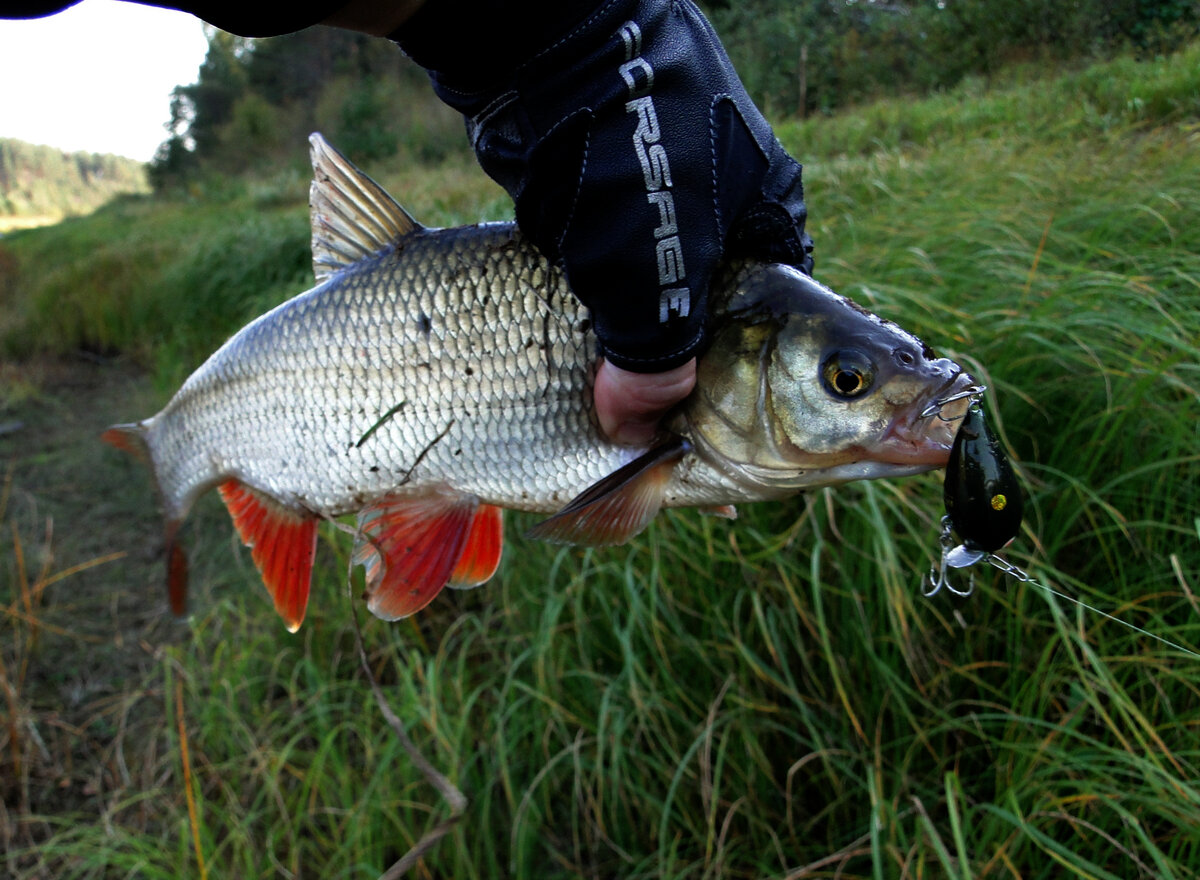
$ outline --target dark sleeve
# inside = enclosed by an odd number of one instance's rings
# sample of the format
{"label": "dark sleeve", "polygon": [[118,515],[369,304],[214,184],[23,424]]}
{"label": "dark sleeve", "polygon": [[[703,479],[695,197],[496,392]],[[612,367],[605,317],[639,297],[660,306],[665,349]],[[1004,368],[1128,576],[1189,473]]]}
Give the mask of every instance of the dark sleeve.
{"label": "dark sleeve", "polygon": [[[345,5],[346,0],[320,0],[303,4],[239,2],[223,0],[160,0],[141,4],[187,12],[221,29],[246,37],[269,37],[294,32],[319,23]],[[77,0],[0,0],[0,18],[26,19],[48,16],[74,5]]]}
{"label": "dark sleeve", "polygon": [[7,19],[30,19],[43,17],[51,15],[76,4],[79,0],[23,0],[16,0],[12,2],[4,0],[0,4],[0,18]]}
{"label": "dark sleeve", "polygon": [[345,5],[346,0],[320,0],[304,3],[276,3],[230,2],[226,0],[160,0],[145,4],[188,12],[221,29],[245,37],[270,37],[298,31],[321,22]]}

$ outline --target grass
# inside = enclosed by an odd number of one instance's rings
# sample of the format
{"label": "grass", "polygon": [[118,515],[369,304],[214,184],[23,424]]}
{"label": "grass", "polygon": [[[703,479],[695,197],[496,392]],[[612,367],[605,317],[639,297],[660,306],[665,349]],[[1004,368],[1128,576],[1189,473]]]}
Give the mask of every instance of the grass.
{"label": "grass", "polygon": [[[169,201],[126,196],[90,217],[67,220],[54,227],[15,235],[0,250],[0,351],[18,359],[45,352],[61,354],[83,350],[104,355],[120,353],[153,367],[164,389],[174,388],[191,370],[237,328],[275,304],[312,285],[311,234],[305,207],[309,181],[294,169],[284,167],[273,178],[252,182],[216,182]],[[466,157],[457,155],[434,167],[410,167],[382,178],[403,201],[415,200],[443,225],[478,221],[480,211],[493,218],[503,209],[498,188],[471,180]]]}
{"label": "grass", "polygon": [[1001,72],[992,82],[976,76],[948,92],[919,100],[882,101],[836,117],[781,121],[776,127],[784,143],[803,144],[805,149],[798,153],[806,162],[835,155],[868,156],[887,149],[948,145],[990,138],[1014,145],[1076,141],[1080,138],[1126,137],[1132,131],[1176,123],[1193,124],[1200,113],[1200,46],[1194,44],[1175,55],[1144,61],[1124,58],[1050,76],[1038,65],[1017,66]]}
{"label": "grass", "polygon": [[[423,862],[414,876],[623,878],[1179,878],[1195,877],[1200,862],[1200,660],[992,569],[976,572],[976,593],[923,599],[918,586],[935,555],[941,490],[936,476],[862,484],[744,510],[729,524],[683,512],[664,515],[632,547],[603,551],[554,548],[519,537],[529,520],[514,516],[500,574],[487,587],[441,598],[418,619],[364,623],[371,667],[426,755],[472,800],[463,821]],[[1123,62],[1053,80],[887,105],[805,126],[779,126],[805,163],[819,276],[974,367],[990,387],[988,405],[1028,487],[1026,527],[1007,555],[1038,580],[1191,649],[1200,649],[1200,111],[1144,99],[1144,108],[1096,126],[1102,115],[1064,98],[1087,84],[1108,94],[1153,95],[1155,84],[1195,76],[1195,53],[1141,65]],[[377,877],[446,814],[438,796],[411,768],[364,685],[349,617],[343,536],[325,535],[309,619],[295,637],[276,621],[245,553],[232,547],[219,505],[211,497],[188,528],[193,549],[194,614],[185,629],[137,631],[149,648],[105,697],[70,714],[52,690],[21,691],[16,726],[10,720],[3,755],[17,738],[31,758],[27,802],[12,797],[5,765],[4,866],[13,877]],[[304,212],[275,193],[269,210],[242,192],[221,205],[129,202],[103,215],[4,241],[20,263],[22,282],[46,263],[74,280],[92,276],[80,252],[164,255],[149,282],[159,304],[108,301],[127,287],[129,297],[151,296],[131,282],[72,294],[106,318],[38,325],[37,286],[0,289],[60,352],[102,337],[159,366],[162,386],[195,352],[307,271],[295,242]],[[10,609],[2,644],[9,681],[18,662],[76,687],[83,675],[63,668],[73,658],[118,657],[103,619],[88,632],[106,642],[31,645],[26,635],[32,620],[46,627],[70,620],[75,596],[118,588],[98,577],[104,565],[47,586],[43,605],[23,614]],[[112,547],[75,547],[82,562],[156,541],[147,482],[134,465],[112,455],[81,464],[51,449],[12,454],[14,487],[33,482],[40,466],[92,473],[117,500],[109,532]],[[404,201],[436,223],[500,210],[494,191],[461,182],[453,166],[385,181],[399,196],[425,176],[426,187]],[[167,276],[209,305],[195,303],[188,328],[173,327]],[[13,553],[0,569],[3,603],[20,610],[23,582]],[[25,549],[34,533],[11,504],[4,514],[5,545]],[[942,121],[911,132],[882,128],[870,144],[857,135],[883,118]],[[53,430],[30,408],[46,404],[27,390],[8,406],[37,430]],[[153,558],[122,589],[137,595],[158,579]],[[113,421],[150,412],[142,400],[108,403]],[[70,721],[90,749],[74,751],[55,719]],[[93,785],[59,789],[54,769]],[[57,260],[54,240],[80,243]],[[55,542],[73,541],[71,527],[54,530]]]}

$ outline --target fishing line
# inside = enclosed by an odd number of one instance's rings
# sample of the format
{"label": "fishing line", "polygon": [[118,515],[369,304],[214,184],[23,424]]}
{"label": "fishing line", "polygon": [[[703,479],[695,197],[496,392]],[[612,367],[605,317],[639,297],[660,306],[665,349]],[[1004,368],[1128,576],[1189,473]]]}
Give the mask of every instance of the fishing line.
{"label": "fishing line", "polygon": [[[974,588],[973,573],[965,590],[954,586],[948,570],[968,568],[985,561],[1009,576],[1073,603],[1185,654],[1200,659],[1200,653],[1133,624],[1040,582],[993,552],[1005,546],[1018,534],[1022,517],[1022,492],[1015,473],[998,439],[988,427],[980,401],[987,386],[973,385],[955,394],[934,401],[920,413],[920,418],[936,417],[944,421],[960,421],[947,463],[943,494],[946,508],[939,537],[941,552],[940,567],[934,567],[922,581],[922,593],[928,599],[943,589],[961,597],[970,596]],[[964,400],[968,402],[966,412],[960,417],[947,417],[942,410],[947,404]],[[954,534],[963,541],[956,545]]]}
{"label": "fishing line", "polygon": [[[922,579],[922,594],[929,599],[943,588],[960,597],[970,596],[974,588],[974,577],[973,572],[967,590],[955,587],[948,577],[948,568],[967,568],[981,562],[986,562],[1017,581],[1029,584],[1051,594],[1080,606],[1091,612],[1193,657],[1200,659],[1200,653],[1149,631],[1040,582],[1019,567],[994,554],[988,553],[976,555],[963,553],[963,548],[955,546],[950,534],[948,518],[944,517],[941,537],[942,557],[940,568],[931,570],[928,576]],[[956,565],[955,553],[958,552],[960,561]]]}
{"label": "fishing line", "polygon": [[1074,597],[1056,590],[1027,576],[1025,581],[1054,595],[1072,602],[1090,611],[1103,617],[1116,622],[1128,628],[1193,657],[1200,658],[1200,653],[1185,647],[1135,625],[1086,603]]}

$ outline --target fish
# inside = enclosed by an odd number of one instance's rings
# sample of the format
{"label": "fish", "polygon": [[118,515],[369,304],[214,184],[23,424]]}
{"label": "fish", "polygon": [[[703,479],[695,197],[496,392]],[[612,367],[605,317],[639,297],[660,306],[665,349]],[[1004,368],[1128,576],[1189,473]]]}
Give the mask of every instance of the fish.
{"label": "fish", "polygon": [[251,321],[202,363],[156,416],[105,430],[102,439],[149,462],[163,518],[169,602],[175,614],[186,614],[187,560],[178,531],[200,495],[216,487],[288,631],[297,631],[306,615],[320,522],[353,515],[357,525],[352,561],[364,568],[367,608],[380,619],[399,620],[424,608],[444,588],[475,588],[494,576],[502,555],[504,509],[549,514],[529,531],[537,539],[597,546],[622,544],[641,532],[662,508],[689,507],[734,517],[737,504],[775,499],[848,481],[912,475],[945,466],[965,399],[938,406],[974,384],[967,372],[908,333],[788,265],[727,260],[710,283],[709,346],[698,362],[696,389],[664,419],[659,436],[643,448],[611,443],[600,430],[590,395],[600,351],[587,310],[572,294],[562,271],[544,258],[511,221],[428,229],[318,134],[310,136],[313,171],[310,205],[315,286]]}

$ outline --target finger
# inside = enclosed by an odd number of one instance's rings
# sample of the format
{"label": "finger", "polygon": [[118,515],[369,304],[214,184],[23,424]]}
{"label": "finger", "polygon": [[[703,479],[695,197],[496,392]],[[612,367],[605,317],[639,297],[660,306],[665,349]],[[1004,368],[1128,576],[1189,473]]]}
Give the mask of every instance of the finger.
{"label": "finger", "polygon": [[679,367],[662,373],[635,373],[618,368],[607,361],[600,362],[594,385],[594,401],[601,430],[609,439],[618,444],[636,446],[649,444],[657,431],[660,418],[672,407],[684,399],[694,387],[696,376],[696,363],[694,358]]}

